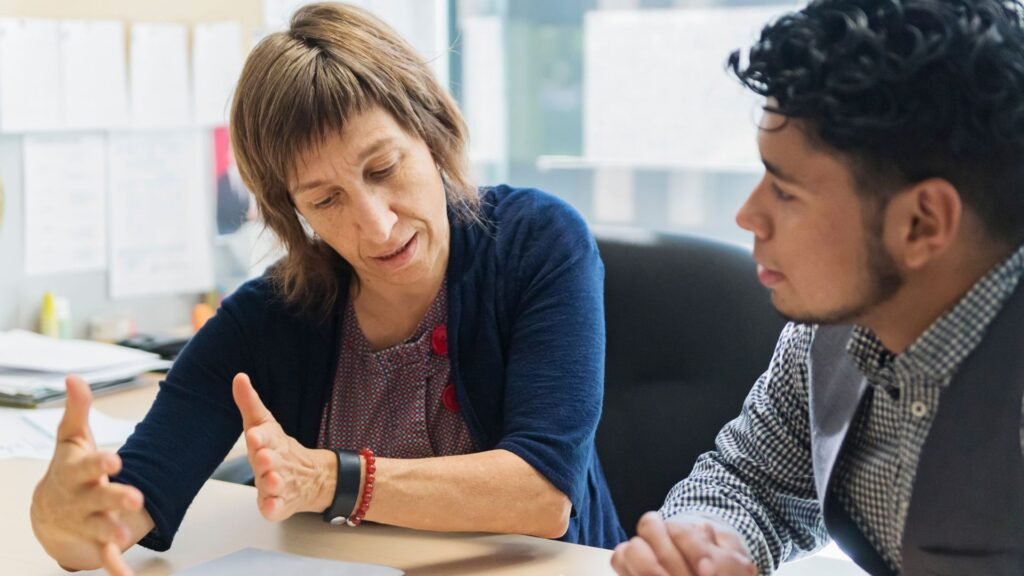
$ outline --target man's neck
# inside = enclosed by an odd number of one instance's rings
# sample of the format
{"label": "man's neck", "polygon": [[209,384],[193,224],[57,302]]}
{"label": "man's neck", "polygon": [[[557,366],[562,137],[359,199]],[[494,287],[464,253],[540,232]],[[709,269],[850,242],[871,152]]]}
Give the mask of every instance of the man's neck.
{"label": "man's neck", "polygon": [[942,260],[908,277],[898,293],[856,322],[871,330],[887,349],[895,354],[902,353],[944,314],[956,306],[973,286],[991,270],[1010,255],[1015,248],[989,246],[984,249],[964,250],[943,256]]}

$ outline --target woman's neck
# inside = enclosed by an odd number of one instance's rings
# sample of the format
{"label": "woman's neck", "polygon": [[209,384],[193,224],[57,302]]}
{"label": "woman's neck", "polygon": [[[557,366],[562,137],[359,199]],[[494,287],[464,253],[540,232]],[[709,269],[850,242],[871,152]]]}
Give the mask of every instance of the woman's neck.
{"label": "woman's neck", "polygon": [[360,328],[373,350],[378,351],[402,343],[412,335],[436,298],[444,282],[445,276],[444,266],[431,277],[414,285],[395,287],[381,287],[359,283],[353,278],[353,285],[350,292],[356,317]]}

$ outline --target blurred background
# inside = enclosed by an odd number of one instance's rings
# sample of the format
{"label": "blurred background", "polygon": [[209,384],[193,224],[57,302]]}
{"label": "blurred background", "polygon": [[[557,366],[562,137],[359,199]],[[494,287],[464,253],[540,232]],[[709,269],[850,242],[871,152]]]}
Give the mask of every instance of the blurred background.
{"label": "blurred background", "polygon": [[[30,0],[0,0],[0,330],[37,328],[44,295],[49,291],[64,301],[71,336],[103,335],[112,340],[131,332],[166,333],[184,329],[196,302],[215,303],[280,256],[236,172],[225,125],[232,89],[247,51],[266,33],[285,27],[290,14],[304,2],[273,0]],[[733,221],[734,213],[760,176],[754,133],[759,103],[725,72],[730,51],[750,44],[766,21],[793,7],[775,2],[705,2],[688,0],[362,0],[355,2],[393,25],[423,56],[462,106],[471,130],[470,158],[477,183],[539,187],[568,200],[594,225],[621,225],[691,233],[743,244],[750,239]]]}

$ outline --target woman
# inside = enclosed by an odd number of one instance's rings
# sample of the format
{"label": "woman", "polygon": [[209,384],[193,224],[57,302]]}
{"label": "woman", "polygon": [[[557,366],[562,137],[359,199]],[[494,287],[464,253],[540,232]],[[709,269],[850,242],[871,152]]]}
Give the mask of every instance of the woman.
{"label": "woman", "polygon": [[465,126],[457,108],[410,47],[371,15],[344,5],[319,4],[298,11],[288,31],[267,36],[249,56],[236,90],[231,127],[239,168],[266,221],[287,249],[287,256],[263,276],[239,289],[187,346],[168,375],[151,410],[118,455],[97,453],[87,433],[88,389],[69,377],[69,400],[54,461],[36,491],[32,507],[33,527],[47,551],[65,567],[126,571],[119,552],[136,542],[159,551],[168,548],[191,500],[244,429],[262,515],[278,521],[298,512],[318,512],[331,522],[364,520],[422,529],[521,533],[610,548],[623,538],[592,443],[601,408],[604,342],[601,262],[584,222],[564,203],[538,191],[500,187],[478,191],[469,186],[464,166]]}

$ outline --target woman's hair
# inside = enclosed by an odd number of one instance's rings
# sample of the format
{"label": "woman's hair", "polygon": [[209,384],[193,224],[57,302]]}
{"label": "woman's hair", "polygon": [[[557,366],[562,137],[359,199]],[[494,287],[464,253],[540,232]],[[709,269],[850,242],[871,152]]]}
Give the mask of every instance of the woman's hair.
{"label": "woman's hair", "polygon": [[1024,239],[1024,34],[1019,0],[814,0],[801,11],[781,17],[766,27],[750,51],[748,64],[741,68],[739,51],[729,57],[730,68],[748,88],[777,102],[765,110],[806,121],[811,142],[844,155],[850,162],[860,193],[884,205],[898,187],[932,177],[944,178],[956,187],[963,200],[983,221],[991,238],[1016,244]]}
{"label": "woman's hair", "polygon": [[286,256],[267,273],[283,300],[304,310],[322,314],[330,310],[337,298],[339,271],[352,269],[332,248],[307,230],[296,209],[287,186],[300,155],[318,147],[329,137],[343,132],[348,119],[376,106],[388,111],[403,129],[424,141],[440,171],[449,205],[457,217],[475,218],[479,196],[469,180],[466,156],[467,129],[455,102],[435,79],[426,63],[394,30],[364,10],[337,2],[307,5],[295,12],[288,30],[268,35],[259,42],[247,59],[236,88],[230,122],[231,138],[240,174],[256,198],[263,219],[287,250]]}

